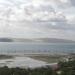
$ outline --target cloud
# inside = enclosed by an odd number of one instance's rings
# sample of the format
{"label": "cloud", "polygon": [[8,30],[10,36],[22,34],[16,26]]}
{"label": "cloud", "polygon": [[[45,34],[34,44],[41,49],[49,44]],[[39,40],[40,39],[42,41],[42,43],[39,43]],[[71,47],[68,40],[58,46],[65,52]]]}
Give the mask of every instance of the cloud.
{"label": "cloud", "polygon": [[75,1],[74,0],[70,0],[72,5],[75,6]]}
{"label": "cloud", "polygon": [[73,0],[3,0],[1,1],[0,2],[0,34],[1,36],[16,37],[23,37],[27,38],[32,37],[32,38],[39,37],[45,37],[62,38],[71,39],[75,40],[73,37],[75,37],[75,21],[74,23],[75,15],[75,9],[74,5],[75,5]]}

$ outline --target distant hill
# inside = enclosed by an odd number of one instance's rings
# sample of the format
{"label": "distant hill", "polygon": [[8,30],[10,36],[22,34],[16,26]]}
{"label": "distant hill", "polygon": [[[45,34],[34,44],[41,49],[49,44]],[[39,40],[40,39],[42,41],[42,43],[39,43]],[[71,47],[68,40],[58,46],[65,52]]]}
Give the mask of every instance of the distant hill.
{"label": "distant hill", "polygon": [[0,38],[0,42],[13,42],[13,39],[7,38]]}
{"label": "distant hill", "polygon": [[51,38],[38,38],[40,39],[36,39],[42,42],[53,43],[75,43],[75,41],[63,39]]}
{"label": "distant hill", "polygon": [[19,42],[38,42],[51,43],[75,43],[75,41],[62,39],[52,38],[35,38],[37,39],[33,38],[35,39],[29,39],[19,38],[17,39],[13,39],[14,41]]}
{"label": "distant hill", "polygon": [[75,41],[62,39],[52,38],[38,38],[30,39],[18,38],[0,38],[0,42],[32,42],[45,43],[75,43]]}

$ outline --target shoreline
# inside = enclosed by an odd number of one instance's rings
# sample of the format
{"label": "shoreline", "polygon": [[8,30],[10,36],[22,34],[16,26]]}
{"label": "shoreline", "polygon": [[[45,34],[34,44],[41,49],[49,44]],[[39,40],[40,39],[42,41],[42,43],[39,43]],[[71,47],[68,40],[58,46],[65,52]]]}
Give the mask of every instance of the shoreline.
{"label": "shoreline", "polygon": [[[8,66],[10,69],[11,67],[20,67],[20,68],[38,68],[38,67],[53,66],[53,65],[57,65],[58,62],[59,62],[59,60],[60,60],[66,56],[68,56],[69,54],[66,55],[57,55],[57,54],[55,54],[53,55],[53,54],[51,55],[51,54],[8,54],[8,55],[7,54],[3,54],[3,55],[1,54],[0,56],[2,57],[2,59],[0,59],[0,67],[2,67],[2,66]],[[2,56],[3,56],[3,57]],[[5,57],[5,58],[4,58]],[[9,58],[8,58],[9,57]]]}
{"label": "shoreline", "polygon": [[14,58],[12,58],[0,59],[0,67],[7,66],[10,68],[14,67],[27,68],[36,68],[41,67],[50,66],[58,63],[48,63],[48,62],[36,59],[26,56],[18,55],[19,56],[14,56]]}

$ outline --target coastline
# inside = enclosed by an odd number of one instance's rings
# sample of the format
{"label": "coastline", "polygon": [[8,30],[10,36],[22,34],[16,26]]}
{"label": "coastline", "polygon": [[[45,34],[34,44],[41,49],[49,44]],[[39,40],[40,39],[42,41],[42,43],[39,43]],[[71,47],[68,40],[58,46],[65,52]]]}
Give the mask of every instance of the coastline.
{"label": "coastline", "polygon": [[0,60],[0,67],[7,66],[10,68],[14,67],[27,68],[36,68],[41,67],[50,66],[58,63],[54,62],[56,63],[48,63],[48,62],[36,59],[26,56],[18,55],[19,56],[16,55],[14,56],[12,57],[14,58],[1,59]]}

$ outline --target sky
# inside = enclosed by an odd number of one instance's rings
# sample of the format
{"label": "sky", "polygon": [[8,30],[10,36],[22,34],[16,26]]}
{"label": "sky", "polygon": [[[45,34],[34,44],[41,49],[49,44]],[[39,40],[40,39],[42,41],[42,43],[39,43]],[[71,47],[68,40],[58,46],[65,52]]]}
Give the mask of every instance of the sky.
{"label": "sky", "polygon": [[66,39],[75,40],[75,0],[0,0],[0,37],[4,37],[21,38],[55,38]]}

